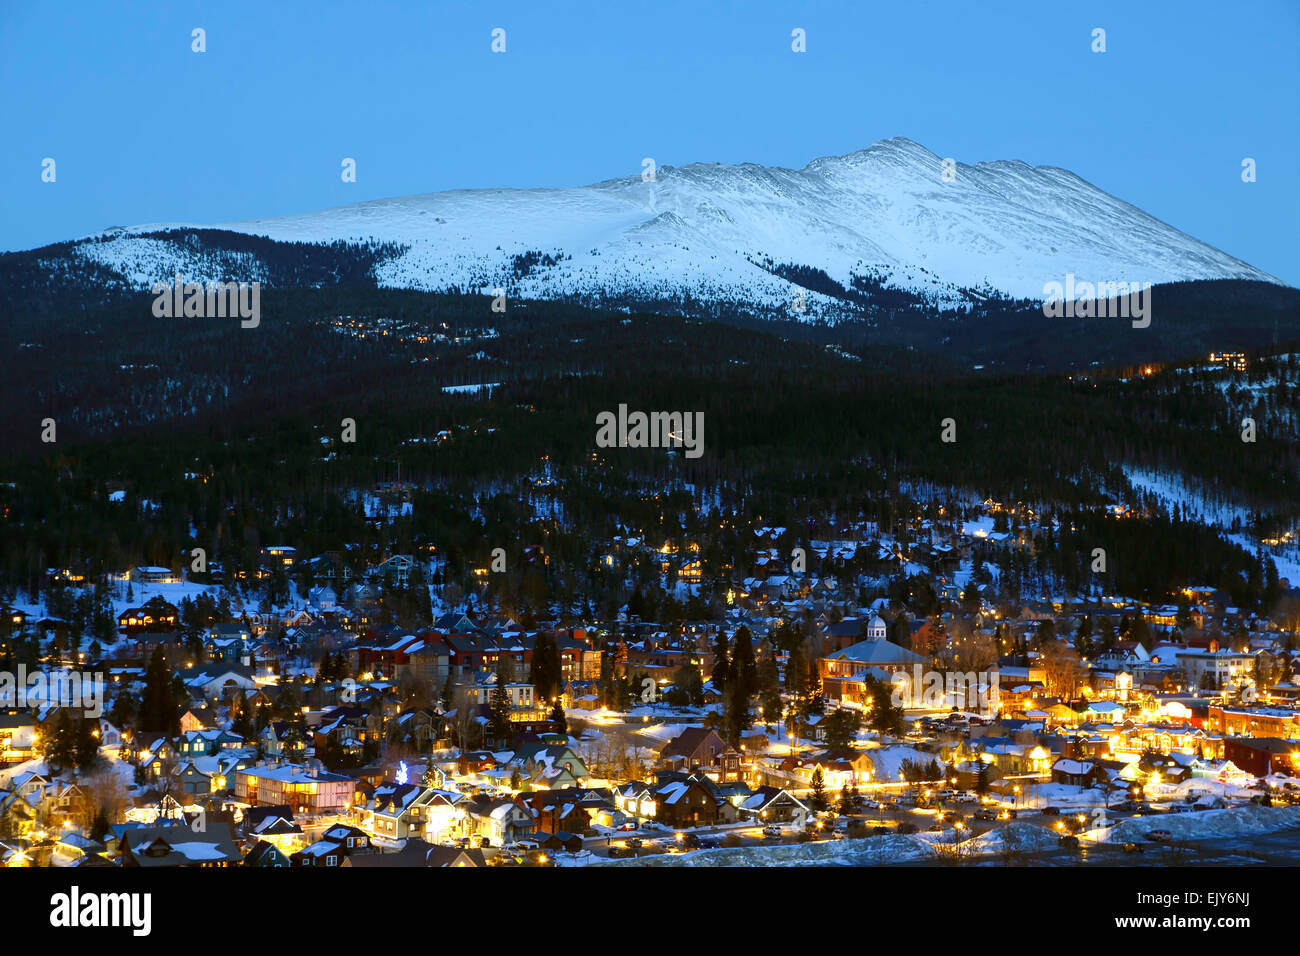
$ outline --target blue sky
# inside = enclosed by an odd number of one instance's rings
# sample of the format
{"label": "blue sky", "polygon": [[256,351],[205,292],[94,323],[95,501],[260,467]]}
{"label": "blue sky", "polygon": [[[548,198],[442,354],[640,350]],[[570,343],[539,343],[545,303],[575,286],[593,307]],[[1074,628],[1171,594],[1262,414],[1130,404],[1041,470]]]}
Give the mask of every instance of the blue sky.
{"label": "blue sky", "polygon": [[[262,2],[6,3],[0,11],[0,76],[4,141],[0,149],[0,250],[29,248],[115,226],[174,220],[213,222],[292,213],[376,198],[467,187],[576,185],[639,172],[646,155],[663,164],[712,161],[794,166],[901,134],[965,163],[1007,158],[1064,167],[1184,231],[1300,286],[1300,3],[1282,0],[1241,7],[1195,2],[1105,3],[831,2],[476,3]],[[338,174],[343,156],[358,160],[357,183],[345,185]],[[190,52],[192,28],[207,30],[207,53]],[[790,52],[790,31],[807,30],[807,53]],[[1241,182],[1242,158],[1257,160],[1258,182]],[[1090,51],[1093,28],[1107,30],[1107,53]],[[489,50],[494,27],[506,29],[506,54]],[[40,182],[44,157],[57,160],[57,182]]]}

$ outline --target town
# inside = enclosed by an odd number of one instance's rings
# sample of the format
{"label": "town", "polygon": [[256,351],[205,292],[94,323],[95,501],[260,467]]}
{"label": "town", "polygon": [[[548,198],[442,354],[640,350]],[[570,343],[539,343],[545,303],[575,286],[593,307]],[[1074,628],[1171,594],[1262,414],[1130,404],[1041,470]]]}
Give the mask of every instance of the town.
{"label": "town", "polygon": [[[313,555],[285,543],[260,548],[255,568],[224,573],[221,563],[132,566],[96,581],[76,567],[48,569],[38,594],[9,595],[0,632],[0,669],[22,687],[0,700],[0,865],[15,867],[559,866],[783,863],[806,858],[878,863],[1059,860],[1112,862],[1154,854],[1192,863],[1220,838],[1287,831],[1300,820],[1300,593],[1287,575],[1267,574],[1266,598],[1247,610],[1225,589],[1191,580],[1162,605],[1106,592],[1100,581],[1037,594],[1031,559],[1054,520],[1021,503],[986,500],[905,515],[900,536],[869,520],[824,525],[834,533],[816,537],[727,515],[739,552],[725,555],[691,537],[628,533],[592,545],[590,563],[637,585],[607,616],[580,599],[510,614],[491,582],[507,564],[545,569],[551,557],[540,544],[504,549],[500,566],[469,569],[464,586],[451,579],[436,546],[368,558],[358,545]],[[1128,504],[1111,504],[1100,511],[1115,528],[1134,517]]]}

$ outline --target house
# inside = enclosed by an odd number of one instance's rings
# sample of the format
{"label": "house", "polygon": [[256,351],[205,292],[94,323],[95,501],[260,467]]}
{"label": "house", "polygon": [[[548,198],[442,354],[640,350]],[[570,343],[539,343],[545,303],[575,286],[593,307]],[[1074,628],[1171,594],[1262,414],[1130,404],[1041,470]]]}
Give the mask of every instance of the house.
{"label": "house", "polygon": [[531,813],[513,800],[505,798],[495,799],[480,796],[464,803],[463,808],[466,813],[466,828],[471,836],[485,837],[495,846],[512,843],[533,833],[535,829],[535,822]]}
{"label": "house", "polygon": [[436,838],[445,835],[460,817],[455,806],[457,794],[409,783],[405,784],[385,784],[376,788],[362,813],[363,825],[378,838],[394,841],[414,837],[432,836]]}
{"label": "house", "polygon": [[283,721],[272,721],[266,725],[258,735],[257,740],[263,752],[274,757],[299,757],[305,752],[308,736],[305,728]]}
{"label": "house", "polygon": [[1227,737],[1224,741],[1224,758],[1241,770],[1256,777],[1263,777],[1278,773],[1292,776],[1297,773],[1297,761],[1294,755],[1297,749],[1296,741],[1279,738],[1249,737]]}
{"label": "house", "polygon": [[677,736],[668,741],[659,751],[660,765],[668,769],[688,771],[703,767],[711,767],[728,747],[714,730],[702,727],[690,727]]}
{"label": "house", "polygon": [[638,781],[632,781],[616,789],[614,793],[614,800],[616,807],[630,818],[641,820],[654,818],[656,811],[656,805],[653,785]]}
{"label": "house", "polygon": [[291,860],[278,847],[266,840],[259,840],[244,857],[243,866],[248,867],[271,868],[291,867]]}
{"label": "house", "polygon": [[482,867],[487,865],[482,850],[430,845],[421,840],[410,839],[400,852],[363,854],[346,857],[340,865],[350,867],[377,868],[395,867]]}
{"label": "house", "polygon": [[394,555],[376,566],[371,573],[375,577],[385,580],[390,586],[398,588],[406,588],[414,563],[412,556],[408,555]]}
{"label": "house", "polygon": [[92,824],[95,808],[94,798],[90,792],[79,785],[56,781],[43,790],[39,806],[39,817],[49,829],[55,829],[68,826],[81,830],[88,830]]}
{"label": "house", "polygon": [[720,821],[720,808],[725,801],[699,779],[693,776],[683,779],[671,779],[654,788],[655,818],[658,823],[673,827],[689,827],[715,825]]}
{"label": "house", "polygon": [[16,789],[0,789],[0,832],[7,833],[19,838],[26,838],[35,827],[38,815],[39,795],[33,797],[25,796]]}
{"label": "house", "polygon": [[342,811],[351,804],[357,783],[350,777],[289,764],[276,766],[261,766],[242,769],[235,773],[235,800],[252,805],[287,805],[304,814]]}
{"label": "house", "polygon": [[174,630],[179,618],[179,608],[157,596],[139,607],[128,608],[119,615],[117,620],[119,629],[129,634],[144,632],[162,632]]}
{"label": "house", "polygon": [[292,854],[290,859],[293,866],[331,868],[344,865],[344,861],[355,854],[362,855],[375,853],[375,849],[368,835],[360,829],[344,824],[338,824],[327,829],[315,843]]}
{"label": "house", "polygon": [[1088,701],[1077,710],[1077,721],[1088,723],[1121,723],[1125,718],[1125,708],[1122,704],[1111,701]]}
{"label": "house", "polygon": [[580,786],[582,781],[590,777],[590,772],[580,757],[568,745],[535,742],[522,745],[505,765],[507,771],[519,771],[533,786],[554,789]]}
{"label": "house", "polygon": [[245,813],[241,823],[242,836],[245,843],[264,841],[271,843],[284,854],[290,854],[300,847],[304,841],[304,830],[295,822],[292,809],[287,806],[274,806],[272,807],[250,807]]}
{"label": "house", "polygon": [[273,545],[265,547],[260,551],[262,559],[268,567],[278,566],[286,568],[292,568],[297,561],[297,549],[291,546],[283,545]]}
{"label": "house", "polygon": [[183,758],[191,758],[215,755],[224,750],[233,750],[241,748],[246,744],[243,738],[227,731],[217,730],[195,730],[182,733],[177,739],[175,747],[178,755]]}
{"label": "house", "polygon": [[129,579],[133,582],[149,584],[178,583],[180,579],[178,574],[169,568],[157,566],[136,566],[129,574]]}
{"label": "house", "polygon": [[811,807],[783,788],[768,786],[761,786],[740,802],[739,809],[742,815],[750,817],[757,823],[784,823],[791,822],[801,825],[812,817]]}
{"label": "house", "polygon": [[1151,655],[1144,646],[1138,640],[1118,640],[1112,649],[1098,655],[1093,662],[1095,669],[1110,671],[1130,670],[1151,660]]}
{"label": "house", "polygon": [[1090,787],[1106,778],[1106,773],[1093,762],[1062,758],[1052,764],[1051,771],[1052,782],[1082,787]]}
{"label": "house", "polygon": [[105,851],[105,845],[84,836],[77,830],[66,829],[57,835],[49,861],[50,865],[58,867],[78,866],[90,856],[102,856]]}
{"label": "house", "polygon": [[248,666],[251,662],[250,647],[252,636],[250,628],[243,622],[220,622],[210,628],[205,646],[205,653],[208,661],[213,663]]}
{"label": "house", "polygon": [[1254,670],[1254,656],[1249,653],[1207,649],[1182,651],[1178,657],[1178,663],[1186,677],[1189,687],[1208,687],[1214,689],[1226,689],[1239,682],[1253,680]]}
{"label": "house", "polygon": [[363,831],[355,827],[344,824],[337,824],[324,831],[321,835],[321,839],[335,841],[346,854],[372,852],[373,848],[369,836]]}
{"label": "house", "polygon": [[582,833],[588,830],[599,814],[610,820],[611,811],[620,814],[615,807],[611,790],[571,788],[562,790],[544,790],[522,795],[518,800],[534,815],[539,833]]}
{"label": "house", "polygon": [[237,689],[243,691],[254,690],[257,686],[250,671],[242,666],[214,665],[187,673],[184,683],[191,694],[211,700],[221,699],[228,690]]}
{"label": "house", "polygon": [[179,767],[177,774],[181,784],[180,788],[182,793],[193,795],[207,795],[213,793],[213,774],[199,768],[194,761],[187,761]]}
{"label": "house", "polygon": [[137,748],[133,754],[136,764],[146,780],[158,780],[163,774],[164,768],[175,765],[178,761],[178,755],[172,742],[165,736],[154,733],[139,732],[136,741]]}
{"label": "house", "polygon": [[119,842],[119,852],[122,866],[131,867],[156,868],[162,867],[221,868],[241,865],[242,859],[228,824],[210,822],[199,833],[184,825],[140,828],[124,831]]}
{"label": "house", "polygon": [[26,762],[35,756],[35,746],[37,735],[37,721],[29,715],[20,713],[10,714],[0,713],[0,768]]}

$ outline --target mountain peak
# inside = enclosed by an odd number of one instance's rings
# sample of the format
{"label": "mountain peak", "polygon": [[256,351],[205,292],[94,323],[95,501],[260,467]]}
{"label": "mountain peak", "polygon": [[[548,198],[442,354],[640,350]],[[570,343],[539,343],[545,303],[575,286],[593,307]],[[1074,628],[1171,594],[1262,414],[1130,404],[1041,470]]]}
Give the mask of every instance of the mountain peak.
{"label": "mountain peak", "polygon": [[[812,269],[848,289],[859,276],[907,290],[941,304],[961,304],[968,289],[993,289],[1019,298],[1041,298],[1045,284],[1073,275],[1090,282],[1162,282],[1216,278],[1278,280],[1177,230],[1061,169],[1013,160],[961,165],[948,177],[940,157],[912,139],[893,137],[846,155],[816,158],[801,169],[709,163],[659,167],[654,182],[632,176],[577,188],[461,190],[362,203],[314,213],[224,224],[217,228],[297,242],[374,241],[400,244],[405,250],[375,267],[381,285],[422,289],[507,290],[518,297],[614,297],[647,302],[696,298],[724,300],[767,308],[786,308],[797,293],[807,299],[809,317],[844,307],[836,298],[792,285],[789,267]],[[213,266],[134,230],[106,241],[83,243],[85,254],[147,286],[180,264],[200,275]],[[517,266],[532,253],[542,253],[548,265]]]}

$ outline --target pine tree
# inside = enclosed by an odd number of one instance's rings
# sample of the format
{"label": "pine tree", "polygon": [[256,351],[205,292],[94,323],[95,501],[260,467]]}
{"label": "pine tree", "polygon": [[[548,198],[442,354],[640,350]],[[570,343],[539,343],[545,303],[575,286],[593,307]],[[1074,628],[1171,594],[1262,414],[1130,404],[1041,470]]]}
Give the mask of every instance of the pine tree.
{"label": "pine tree", "polygon": [[96,735],[98,727],[98,721],[84,716],[77,724],[75,742],[75,757],[78,770],[85,772],[91,768],[99,756],[99,739]]}
{"label": "pine tree", "polygon": [[43,739],[43,755],[51,768],[61,771],[70,768],[76,760],[76,733],[67,710],[61,708],[50,732]]}
{"label": "pine tree", "polygon": [[506,687],[507,675],[504,667],[499,664],[497,674],[497,679],[490,696],[489,703],[489,713],[488,734],[497,740],[504,741],[509,737],[510,729],[510,701],[508,691]]}
{"label": "pine tree", "polygon": [[838,799],[838,810],[840,814],[845,815],[851,813],[853,806],[853,800],[846,784],[840,791]]}
{"label": "pine tree", "polygon": [[564,710],[558,698],[557,698],[550,714],[550,720],[558,725],[556,732],[562,734],[567,734],[567,718]]}
{"label": "pine tree", "polygon": [[110,831],[111,823],[108,818],[104,806],[99,806],[96,811],[92,823],[89,835],[90,839],[101,843]]}
{"label": "pine tree", "polygon": [[811,780],[811,787],[812,791],[810,803],[812,808],[815,812],[825,811],[829,806],[826,794],[826,787],[822,770],[819,765],[814,770]]}
{"label": "pine tree", "polygon": [[550,701],[556,694],[560,675],[556,666],[558,662],[558,649],[553,637],[545,632],[537,634],[534,645],[530,673],[531,682],[539,699],[543,701]]}
{"label": "pine tree", "polygon": [[719,626],[714,647],[714,659],[711,680],[715,689],[720,695],[725,693],[727,683],[731,673],[731,665],[729,657],[727,639],[723,629]]}
{"label": "pine tree", "polygon": [[172,677],[161,649],[157,648],[153,653],[145,675],[145,686],[139,720],[140,729],[159,730],[173,736],[179,733],[179,715],[174,695]]}
{"label": "pine tree", "polygon": [[733,747],[739,747],[741,738],[744,732],[750,729],[752,722],[752,716],[749,710],[749,696],[746,692],[743,681],[738,678],[730,682],[727,698],[724,721],[725,737],[728,744]]}
{"label": "pine tree", "polygon": [[872,700],[869,723],[871,729],[883,734],[901,735],[904,729],[904,713],[901,707],[894,702],[894,687],[886,682],[868,678],[866,684]]}
{"label": "pine tree", "polygon": [[765,655],[759,667],[759,680],[763,723],[769,727],[776,723],[781,717],[783,703],[780,690],[780,676],[774,648]]}
{"label": "pine tree", "polygon": [[752,696],[758,692],[759,686],[752,636],[747,627],[741,625],[736,631],[733,642],[732,672],[730,676],[741,683],[747,697]]}
{"label": "pine tree", "polygon": [[454,679],[453,672],[449,669],[442,690],[440,700],[441,706],[444,712],[451,709],[454,696]]}

